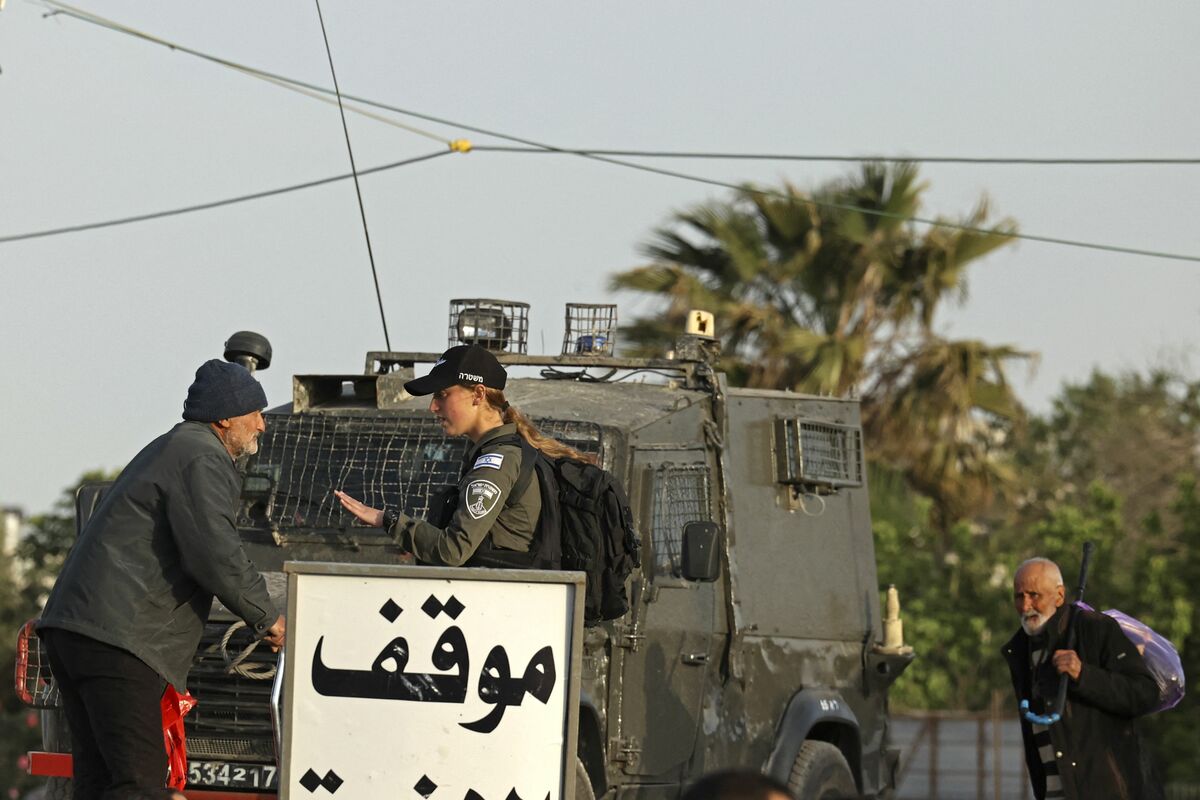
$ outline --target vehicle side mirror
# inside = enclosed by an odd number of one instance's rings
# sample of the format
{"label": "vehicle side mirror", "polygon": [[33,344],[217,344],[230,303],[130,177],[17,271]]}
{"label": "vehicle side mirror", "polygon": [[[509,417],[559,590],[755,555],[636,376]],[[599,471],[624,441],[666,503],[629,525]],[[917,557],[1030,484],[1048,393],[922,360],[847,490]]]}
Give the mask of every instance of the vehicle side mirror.
{"label": "vehicle side mirror", "polygon": [[708,582],[715,581],[719,574],[718,542],[720,529],[716,522],[695,521],[684,524],[682,540],[682,576],[689,581]]}

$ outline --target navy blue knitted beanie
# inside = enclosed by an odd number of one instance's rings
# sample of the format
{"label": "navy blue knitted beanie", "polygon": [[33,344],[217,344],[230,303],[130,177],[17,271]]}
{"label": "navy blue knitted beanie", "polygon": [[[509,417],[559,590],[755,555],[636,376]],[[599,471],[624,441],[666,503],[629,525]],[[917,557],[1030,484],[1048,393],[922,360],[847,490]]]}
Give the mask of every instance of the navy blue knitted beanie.
{"label": "navy blue knitted beanie", "polygon": [[183,420],[210,422],[241,416],[265,408],[267,404],[265,393],[261,385],[245,367],[213,358],[197,368],[194,381],[189,388],[183,411]]}

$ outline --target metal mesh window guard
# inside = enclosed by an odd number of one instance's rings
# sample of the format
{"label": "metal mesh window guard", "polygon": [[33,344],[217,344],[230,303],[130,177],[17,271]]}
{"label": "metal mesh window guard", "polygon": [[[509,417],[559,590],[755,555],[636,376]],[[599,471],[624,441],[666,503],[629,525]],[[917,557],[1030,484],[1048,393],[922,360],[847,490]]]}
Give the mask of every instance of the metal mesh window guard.
{"label": "metal mesh window guard", "polygon": [[[411,516],[427,516],[431,502],[444,487],[457,483],[468,442],[460,437],[446,437],[432,416],[346,416],[305,414],[269,416],[267,431],[261,436],[259,452],[247,464],[239,524],[249,528],[339,530],[355,527],[362,532],[370,532],[344,511],[332,490],[341,489],[372,507],[400,509]],[[590,423],[550,420],[534,420],[541,431],[586,453],[603,455],[600,426]]]}
{"label": "metal mesh window guard", "polygon": [[783,483],[821,485],[835,488],[861,486],[863,482],[863,467],[860,429],[854,427],[812,422],[793,418],[783,418],[776,421],[776,451],[778,480]]}
{"label": "metal mesh window guard", "polygon": [[708,467],[703,464],[680,465],[676,464],[664,464],[655,471],[651,532],[656,574],[681,576],[681,544],[684,525],[691,521],[711,521]]}
{"label": "metal mesh window guard", "polygon": [[617,322],[617,306],[610,304],[587,304],[569,303],[566,307],[564,338],[562,348],[562,355],[584,355],[611,356],[614,351]]}

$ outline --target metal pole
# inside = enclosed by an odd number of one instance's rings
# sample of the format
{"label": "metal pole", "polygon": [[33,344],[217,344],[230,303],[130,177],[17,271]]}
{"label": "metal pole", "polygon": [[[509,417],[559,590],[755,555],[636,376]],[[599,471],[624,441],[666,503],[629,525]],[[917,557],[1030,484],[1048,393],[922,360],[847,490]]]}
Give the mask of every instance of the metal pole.
{"label": "metal pole", "polygon": [[930,721],[931,730],[929,764],[929,782],[930,800],[938,800],[938,754],[940,734],[940,719],[935,715]]}
{"label": "metal pole", "polygon": [[976,719],[977,727],[976,758],[977,762],[976,777],[976,800],[986,800],[985,793],[985,788],[987,768],[986,745],[986,728],[987,718],[981,713]]}
{"label": "metal pole", "polygon": [[1001,764],[1003,753],[1003,731],[1001,711],[1002,707],[1002,693],[998,691],[993,691],[991,701],[992,737],[992,756],[993,794],[994,800],[1002,800],[1003,773]]}
{"label": "metal pole", "polygon": [[915,761],[916,755],[919,751],[922,743],[928,732],[928,719],[925,717],[919,717],[922,721],[916,735],[909,746],[908,758],[901,758],[898,774],[896,777],[896,788],[898,789],[903,786],[906,777],[909,770]]}

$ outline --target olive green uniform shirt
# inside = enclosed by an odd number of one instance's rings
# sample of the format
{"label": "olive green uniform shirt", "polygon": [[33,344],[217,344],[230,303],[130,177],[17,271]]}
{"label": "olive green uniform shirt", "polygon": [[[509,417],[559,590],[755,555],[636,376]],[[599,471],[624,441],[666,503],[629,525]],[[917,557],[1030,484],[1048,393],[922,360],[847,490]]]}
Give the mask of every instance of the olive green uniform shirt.
{"label": "olive green uniform shirt", "polygon": [[388,533],[407,551],[413,553],[420,562],[431,565],[460,566],[467,562],[490,532],[495,547],[528,553],[541,511],[541,495],[535,470],[524,494],[510,505],[505,505],[520,471],[522,453],[519,444],[496,444],[497,440],[516,436],[515,424],[504,424],[488,432],[469,448],[464,461],[465,473],[458,483],[459,495],[458,506],[446,528],[440,528],[427,521],[401,513]]}

